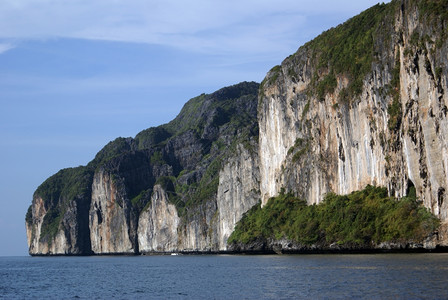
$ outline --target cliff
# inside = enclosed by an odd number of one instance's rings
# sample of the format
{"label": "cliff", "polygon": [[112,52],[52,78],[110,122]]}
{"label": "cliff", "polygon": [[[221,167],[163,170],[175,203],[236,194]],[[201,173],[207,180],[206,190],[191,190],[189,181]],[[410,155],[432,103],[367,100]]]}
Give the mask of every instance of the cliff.
{"label": "cliff", "polygon": [[265,207],[272,196],[287,195],[306,200],[308,204],[320,204],[328,193],[345,194],[364,189],[368,185],[385,187],[387,195],[399,198],[413,193],[441,222],[440,228],[428,245],[448,245],[448,219],[446,198],[448,161],[447,79],[448,35],[448,2],[444,0],[394,0],[387,4],[379,4],[318,36],[270,71],[260,85],[246,82],[191,99],[174,120],[167,124],[142,131],[133,138],[119,138],[105,146],[87,166],[62,170],[44,182],[36,191],[26,217],[29,251],[31,255],[141,253],[181,251],[223,251],[235,249],[271,249],[280,245],[298,250],[302,245],[290,241],[279,233],[258,245],[228,245],[228,239],[240,219]]}
{"label": "cliff", "polygon": [[36,191],[34,195],[32,204],[29,208],[26,217],[26,230],[30,254],[45,254],[49,253],[56,254],[71,254],[78,255],[90,253],[89,225],[89,218],[88,213],[91,195],[91,190],[90,183],[92,179],[91,174],[85,167],[79,167],[78,168],[66,169],[60,171],[45,181]]}
{"label": "cliff", "polygon": [[225,250],[227,239],[242,214],[259,200],[258,185],[257,143],[258,137],[257,116],[257,95],[259,84],[247,82],[221,89],[210,95],[203,94],[187,102],[177,117],[168,124],[142,131],[133,138],[119,138],[105,146],[87,166],[62,170],[45,181],[36,191],[26,218],[29,251],[31,255],[66,254],[76,255],[99,254],[130,254],[152,252],[187,251],[212,251]]}
{"label": "cliff", "polygon": [[309,204],[318,203],[330,192],[345,194],[362,189],[368,184],[387,187],[390,195],[400,198],[408,194],[410,189],[416,188],[417,196],[430,211],[441,219],[440,242],[445,244],[447,240],[447,210],[446,191],[448,183],[447,128],[447,59],[448,55],[447,32],[447,1],[414,1],[406,0],[377,5],[335,28],[329,30],[305,45],[269,72],[261,87],[258,118],[260,131],[259,146],[262,204],[266,204],[269,198],[278,195],[282,189],[308,201]]}

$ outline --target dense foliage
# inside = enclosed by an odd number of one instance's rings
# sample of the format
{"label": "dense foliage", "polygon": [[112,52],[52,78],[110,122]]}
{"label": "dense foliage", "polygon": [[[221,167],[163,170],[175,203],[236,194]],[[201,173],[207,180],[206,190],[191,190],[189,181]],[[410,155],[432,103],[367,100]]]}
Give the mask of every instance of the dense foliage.
{"label": "dense foliage", "polygon": [[131,139],[119,137],[114,140],[110,142],[97,153],[95,157],[88,165],[89,167],[94,168],[107,162],[125,152],[132,150],[132,146]]}
{"label": "dense foliage", "polygon": [[[420,17],[421,21],[431,22],[438,21],[444,22],[448,21],[448,0],[413,0],[413,2],[417,3],[420,13]],[[445,36],[447,32],[447,28],[445,28],[445,31],[439,33]]]}
{"label": "dense foliage", "polygon": [[86,167],[80,166],[81,167],[63,169],[48,179],[37,188],[35,195],[39,196],[45,200],[50,206],[54,206],[59,202],[60,198],[67,199],[73,199],[91,191],[88,183],[90,183],[93,175],[92,170]]}
{"label": "dense foliage", "polygon": [[[93,170],[89,167],[80,166],[76,168],[70,168],[64,169],[52,176],[39,186],[35,192],[35,197],[39,197],[43,199],[45,203],[45,208],[47,211],[42,224],[40,239],[47,239],[51,242],[57,232],[61,219],[67,208],[69,201],[77,199],[89,199],[91,191],[91,184],[93,176]],[[29,209],[26,216],[26,221],[31,224],[32,221],[32,210]]]}
{"label": "dense foliage", "polygon": [[342,91],[340,96],[342,101],[348,101],[348,99],[361,93],[363,80],[367,74],[371,71],[373,61],[375,57],[375,41],[380,37],[385,40],[390,39],[390,33],[385,25],[388,19],[393,15],[396,5],[394,3],[390,4],[378,4],[370,8],[342,24],[323,33],[316,38],[304,46],[312,50],[314,60],[318,70],[315,74],[312,80],[312,87],[319,98],[323,98],[326,93],[332,93],[336,86],[336,79],[335,75],[341,75],[346,77],[349,81],[347,88]]}
{"label": "dense foliage", "polygon": [[258,204],[245,214],[241,221],[237,224],[227,243],[249,243],[258,239],[266,239],[270,238],[278,240],[284,238],[306,245],[316,244],[325,245],[336,243],[345,246],[370,246],[384,242],[420,242],[434,231],[439,225],[438,220],[416,200],[414,192],[399,200],[388,196],[385,188],[367,186],[364,190],[341,196],[333,194],[328,194],[320,205],[306,205],[306,202],[288,194],[282,194],[275,198],[271,198],[263,208]]}

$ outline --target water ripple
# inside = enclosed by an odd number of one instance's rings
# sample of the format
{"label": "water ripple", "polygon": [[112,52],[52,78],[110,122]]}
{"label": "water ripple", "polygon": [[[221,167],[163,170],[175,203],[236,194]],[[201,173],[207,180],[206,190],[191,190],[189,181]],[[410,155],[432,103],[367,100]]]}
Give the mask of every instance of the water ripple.
{"label": "water ripple", "polygon": [[173,257],[169,256],[115,257],[0,257],[0,299],[175,299],[367,299],[448,299],[446,288],[448,281],[448,254],[388,254],[386,255],[302,255],[268,256],[189,256]]}

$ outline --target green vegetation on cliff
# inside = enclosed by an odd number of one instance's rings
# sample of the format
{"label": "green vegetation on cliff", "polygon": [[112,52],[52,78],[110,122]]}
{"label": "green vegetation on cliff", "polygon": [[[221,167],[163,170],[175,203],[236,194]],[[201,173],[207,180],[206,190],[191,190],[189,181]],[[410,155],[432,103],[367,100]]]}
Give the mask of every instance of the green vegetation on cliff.
{"label": "green vegetation on cliff", "polygon": [[60,199],[70,200],[84,195],[90,192],[90,187],[88,183],[91,182],[93,174],[92,170],[86,167],[80,166],[81,167],[63,169],[49,178],[38,187],[35,194],[45,200],[51,206],[56,205]]}
{"label": "green vegetation on cliff", "polygon": [[[110,175],[111,179],[125,198],[118,201],[125,201],[127,206],[131,208],[133,215],[138,216],[140,212],[149,206],[151,195],[155,184],[160,184],[168,195],[168,200],[175,205],[180,216],[185,216],[188,209],[195,211],[195,207],[202,205],[209,201],[213,201],[218,189],[219,175],[223,159],[234,154],[235,144],[240,143],[250,146],[250,139],[258,135],[258,125],[256,121],[256,107],[259,84],[254,82],[242,82],[242,83],[223,88],[211,94],[203,94],[188,101],[176,118],[167,124],[143,130],[133,138],[118,138],[108,143],[87,166],[64,169],[47,179],[36,191],[34,197],[42,198],[45,214],[42,221],[40,240],[51,244],[58,232],[67,231],[68,218],[74,218],[72,214],[77,214],[88,224],[93,178],[95,172],[103,172]],[[31,205],[25,217],[27,224],[34,226],[33,211]],[[88,232],[84,232],[88,239]]]}
{"label": "green vegetation on cliff", "polygon": [[389,118],[388,123],[388,127],[391,132],[393,132],[399,129],[401,122],[402,114],[401,110],[400,93],[400,61],[398,56],[396,57],[394,69],[392,71],[392,77],[391,81],[389,85],[389,93],[392,97],[393,101],[389,104],[388,109]]}
{"label": "green vegetation on cliff", "polygon": [[[336,86],[336,79],[335,75],[346,77],[349,81],[347,88],[343,90],[340,96],[340,101],[345,102],[349,101],[353,97],[358,95],[362,92],[363,81],[366,75],[371,71],[373,62],[375,58],[375,42],[378,40],[385,40],[390,39],[391,32],[389,26],[385,25],[393,15],[397,6],[397,0],[390,4],[378,4],[368,9],[337,27],[324,32],[316,38],[304,46],[312,50],[313,58],[318,70],[315,74],[312,80],[312,87],[319,98],[323,98],[326,93],[332,93]],[[390,19],[389,24],[394,23]]]}
{"label": "green vegetation on cliff", "polygon": [[[431,22],[440,21],[445,24],[448,20],[448,0],[414,0],[411,2],[417,3],[417,7],[419,8],[420,14],[420,20],[424,22]],[[445,26],[445,30],[439,33],[446,38],[447,29]]]}
{"label": "green vegetation on cliff", "polygon": [[95,158],[87,165],[93,169],[116,157],[125,152],[132,151],[132,146],[131,139],[119,137],[114,140],[110,142],[105,146],[97,153]]}
{"label": "green vegetation on cliff", "polygon": [[[337,27],[329,29],[303,46],[311,50],[313,65],[317,66],[316,71],[312,79],[310,92],[321,99],[328,93],[332,93],[336,87],[336,77],[345,77],[348,81],[347,87],[342,89],[339,95],[339,102],[348,103],[362,92],[363,81],[368,73],[372,71],[372,66],[378,56],[391,47],[391,40],[395,30],[393,26],[395,17],[403,1],[393,0],[389,3],[378,4],[353,17]],[[439,38],[435,45],[441,45],[448,36],[448,29],[446,25],[448,21],[448,0],[411,0],[402,5],[410,5],[418,10],[420,21],[430,25],[438,30]],[[416,30],[413,34],[422,39]]]}
{"label": "green vegetation on cliff", "polygon": [[182,215],[185,204],[182,200],[180,196],[176,193],[175,188],[176,178],[172,176],[164,176],[158,178],[155,184],[159,184],[163,189],[166,193],[168,197],[168,201],[176,206],[177,211],[179,215]]}
{"label": "green vegetation on cliff", "polygon": [[187,203],[187,205],[192,205],[195,203],[203,203],[208,200],[212,199],[216,194],[218,190],[219,180],[219,172],[221,168],[221,162],[220,158],[216,158],[213,162],[212,161],[206,170],[204,175],[201,179],[195,192]]}
{"label": "green vegetation on cliff", "polygon": [[399,200],[388,196],[385,188],[367,186],[364,190],[341,196],[333,194],[328,194],[320,205],[307,205],[305,201],[299,199],[289,194],[282,194],[277,197],[271,198],[263,208],[258,204],[248,211],[238,223],[228,241],[229,244],[236,243],[246,244],[261,238],[279,240],[283,238],[305,245],[328,245],[336,243],[342,246],[349,246],[367,247],[384,242],[420,242],[436,230],[439,224],[438,219],[434,216],[415,199],[415,192]]}
{"label": "green vegetation on cliff", "polygon": [[[251,138],[258,136],[258,124],[256,120],[256,107],[259,84],[252,82],[245,82],[224,88],[212,94],[203,94],[190,100],[185,104],[180,113],[174,120],[163,126],[173,135],[166,141],[178,141],[184,144],[195,143],[194,147],[200,148],[200,151],[196,151],[185,157],[183,151],[170,156],[177,156],[179,160],[188,162],[175,168],[171,179],[174,189],[170,189],[168,194],[171,202],[175,204],[180,215],[184,214],[188,209],[203,204],[216,196],[219,182],[219,173],[222,167],[222,162],[229,156],[233,156],[236,144],[240,143],[249,148]],[[188,160],[196,161],[193,167]],[[194,142],[188,133],[193,133]],[[167,164],[177,165],[168,160]]]}
{"label": "green vegetation on cliff", "polygon": [[[63,216],[66,211],[68,206],[71,201],[90,201],[91,189],[91,184],[93,177],[93,172],[92,168],[80,166],[81,167],[63,169],[49,178],[39,186],[35,192],[34,197],[39,197],[43,199],[45,208],[47,212],[43,220],[40,237],[41,240],[48,240],[50,244],[56,234]],[[29,209],[25,220],[30,224],[32,221],[31,210]]]}

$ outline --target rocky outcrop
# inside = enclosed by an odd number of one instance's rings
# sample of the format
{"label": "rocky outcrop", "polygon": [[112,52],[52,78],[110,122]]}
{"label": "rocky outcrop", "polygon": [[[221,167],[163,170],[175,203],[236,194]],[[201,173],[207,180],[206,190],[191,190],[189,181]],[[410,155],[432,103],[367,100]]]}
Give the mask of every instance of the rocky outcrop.
{"label": "rocky outcrop", "polygon": [[132,208],[124,191],[124,187],[122,183],[114,179],[113,175],[101,170],[95,174],[92,186],[92,200],[90,208],[89,218],[90,238],[93,252],[97,254],[105,254],[122,253],[131,254],[136,252],[135,244],[130,233],[136,229],[131,227],[130,215]]}
{"label": "rocky outcrop", "polygon": [[[259,108],[261,191],[264,203],[283,188],[313,203],[318,203],[328,191],[343,194],[364,188],[368,184],[386,186],[392,196],[402,197],[415,188],[417,195],[429,209],[444,222],[448,222],[445,191],[448,187],[446,126],[447,122],[447,67],[448,47],[446,38],[441,37],[439,29],[444,28],[446,20],[440,15],[441,11],[431,11],[425,6],[427,1],[393,1],[389,4],[378,5],[308,43],[270,72],[263,83]],[[373,56],[367,70],[363,75],[359,92],[349,94],[355,80],[349,72],[337,71],[339,61],[332,61],[331,57],[337,49],[330,53],[323,53],[315,46],[333,34],[334,42],[337,46],[339,36],[346,34],[347,25],[362,27],[366,19],[372,19],[366,26],[370,27],[373,40],[367,55]],[[346,38],[355,39],[363,37],[348,32]],[[347,61],[345,68],[350,71],[352,62]],[[366,57],[361,54],[357,58],[361,62]],[[363,69],[361,63],[354,66]],[[370,18],[373,13],[377,20]]]}
{"label": "rocky outcrop", "polygon": [[258,202],[260,198],[259,187],[259,180],[258,157],[255,151],[257,144],[254,142],[245,147],[241,143],[237,147],[236,155],[230,159],[220,172],[220,180],[217,195],[217,207],[218,213],[217,218],[218,230],[218,249],[223,251],[227,250],[227,240],[234,229],[236,223],[242,218],[243,214]]}
{"label": "rocky outcrop", "polygon": [[155,185],[150,204],[144,209],[139,218],[138,232],[139,248],[140,253],[169,252],[223,251],[227,251],[227,240],[232,232],[237,221],[239,221],[244,213],[259,201],[258,180],[258,169],[256,153],[252,151],[256,146],[256,142],[252,142],[249,150],[241,144],[237,144],[235,154],[229,158],[219,173],[219,184],[217,190],[216,198],[201,205],[191,209],[181,218],[175,205],[170,203],[169,196],[160,185]]}
{"label": "rocky outcrop", "polygon": [[40,237],[42,233],[42,226],[44,218],[47,213],[44,203],[43,199],[40,197],[36,197],[33,201],[32,208],[33,206],[33,225],[27,223],[26,228],[28,240],[29,250],[30,254],[45,253],[57,254],[64,253],[60,249],[56,249],[56,245],[60,243],[61,237],[60,233],[55,239],[56,242],[50,244],[44,241],[41,241]]}
{"label": "rocky outcrop", "polygon": [[155,185],[152,196],[148,207],[144,209],[140,215],[138,223],[138,242],[140,253],[157,252],[172,252],[179,251],[179,244],[178,227],[180,220],[176,206],[173,204],[169,203],[169,197],[160,185]]}
{"label": "rocky outcrop", "polygon": [[184,252],[204,252],[217,251],[217,231],[216,216],[217,212],[216,207],[216,198],[211,201],[206,202],[194,207],[188,211],[179,226],[179,246],[178,250]]}
{"label": "rocky outcrop", "polygon": [[[91,254],[90,240],[88,234],[88,207],[90,202],[91,190],[88,184],[92,177],[88,168],[84,167],[63,169],[45,181],[35,192],[33,198],[33,202],[28,211],[26,218],[26,229],[30,255],[74,255]],[[74,189],[73,187],[78,185],[83,187],[79,189]]]}
{"label": "rocky outcrop", "polygon": [[[257,140],[258,128],[256,124],[258,83],[244,83],[222,89],[210,95],[204,94],[190,100],[175,119],[167,124],[142,131],[134,138],[119,138],[106,145],[87,166],[59,173],[46,181],[37,189],[35,199],[27,215],[28,241],[31,255],[72,254],[126,254],[183,251],[217,251],[226,249],[226,241],[234,225],[245,211],[257,201],[257,152]],[[244,185],[233,186],[235,181],[248,183]],[[230,180],[225,176],[233,176]],[[74,229],[77,235],[72,235]]]}
{"label": "rocky outcrop", "polygon": [[147,197],[143,197],[152,187],[156,178],[155,174],[160,176],[170,174],[169,168],[163,168],[158,163],[151,164],[151,156],[155,154],[151,151],[139,150],[132,150],[113,157],[96,169],[92,184],[92,194],[89,212],[89,221],[90,237],[93,253],[98,254],[122,253],[129,254],[138,253],[138,220],[141,209],[148,201]]}
{"label": "rocky outcrop", "polygon": [[343,253],[388,253],[401,252],[414,253],[430,251],[438,251],[437,247],[441,243],[434,237],[430,237],[422,243],[404,242],[385,242],[378,244],[374,244],[367,246],[351,245],[353,246],[341,245],[334,243],[329,245],[325,244],[311,244],[313,245],[302,244],[286,239],[282,239],[278,240],[274,239],[258,239],[249,243],[236,243],[229,246],[228,250],[232,252],[252,254],[264,253],[279,254],[309,254],[332,253],[340,254]]}
{"label": "rocky outcrop", "polygon": [[[320,202],[328,192],[343,194],[362,189],[368,184],[387,187],[389,194],[399,198],[413,192],[443,223],[434,244],[443,245],[448,243],[448,219],[446,195],[448,186],[448,100],[447,91],[448,79],[447,7],[444,1],[393,0],[388,4],[379,4],[309,42],[269,72],[261,85],[246,82],[222,89],[209,95],[203,94],[187,102],[177,117],[170,123],[142,131],[133,138],[119,138],[105,146],[87,166],[64,170],[46,180],[37,190],[26,218],[29,249],[31,255],[138,253],[184,251],[228,251],[227,240],[236,223],[255,203],[265,204],[270,197],[286,192],[307,200],[309,204]],[[289,248],[278,241],[261,244],[260,249]]]}

